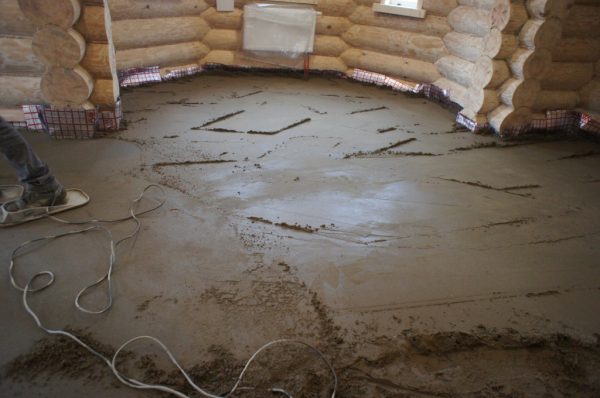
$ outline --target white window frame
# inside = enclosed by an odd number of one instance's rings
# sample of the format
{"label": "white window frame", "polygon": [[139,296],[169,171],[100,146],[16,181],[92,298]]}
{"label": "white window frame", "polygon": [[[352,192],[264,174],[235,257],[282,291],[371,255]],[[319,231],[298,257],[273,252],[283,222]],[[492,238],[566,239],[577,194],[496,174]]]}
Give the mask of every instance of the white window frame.
{"label": "white window frame", "polygon": [[425,18],[426,14],[426,10],[423,10],[422,7],[423,0],[381,0],[381,2],[373,4],[373,9],[375,12],[386,13],[417,18]]}

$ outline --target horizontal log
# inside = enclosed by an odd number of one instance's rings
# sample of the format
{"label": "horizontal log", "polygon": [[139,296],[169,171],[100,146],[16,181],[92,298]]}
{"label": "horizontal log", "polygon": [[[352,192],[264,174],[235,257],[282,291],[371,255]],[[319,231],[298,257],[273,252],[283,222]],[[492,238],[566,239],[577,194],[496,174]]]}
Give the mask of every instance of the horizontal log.
{"label": "horizontal log", "polygon": [[519,35],[519,39],[522,46],[529,49],[551,49],[561,37],[562,29],[561,21],[557,18],[552,18],[545,20],[529,20],[523,27]]}
{"label": "horizontal log", "polygon": [[480,57],[475,64],[472,74],[472,85],[479,88],[497,88],[511,77],[511,72],[507,64],[504,60],[493,60],[488,57]]}
{"label": "horizontal log", "polygon": [[47,65],[69,68],[72,68],[79,64],[84,55],[86,46],[85,40],[82,35],[72,28],[65,29],[52,25],[47,25],[36,32],[33,37],[32,42],[32,49],[36,56]]}
{"label": "horizontal log", "polygon": [[154,18],[161,18],[199,15],[209,7],[204,0],[187,0],[167,1],[145,0],[110,0],[108,3],[110,8],[111,16],[113,21],[129,19]]}
{"label": "horizontal log", "polygon": [[403,31],[421,33],[433,36],[443,37],[447,33],[453,30],[447,22],[447,18],[431,15],[427,15],[424,19],[408,18],[403,18],[396,15],[375,13],[371,7],[359,6],[349,17],[350,22],[357,24],[382,27],[394,29],[398,29],[400,23]]}
{"label": "horizontal log", "polygon": [[0,74],[10,74],[24,76],[41,76],[45,68],[43,63],[34,55],[32,48],[32,38],[0,37],[0,47],[3,51],[0,51]]}
{"label": "horizontal log", "polygon": [[598,4],[593,5],[575,5],[571,10],[568,16],[564,21],[563,28],[563,37],[570,38],[578,37],[581,38],[600,38],[600,12],[598,12]]}
{"label": "horizontal log", "polygon": [[67,106],[74,107],[79,106],[88,100],[93,90],[94,84],[94,79],[86,70],[79,66],[71,69],[56,67],[48,69],[42,77],[41,84],[41,88],[43,97],[48,103],[58,106]]}
{"label": "horizontal log", "polygon": [[314,54],[320,56],[333,57],[337,57],[349,48],[348,44],[343,40],[337,36],[323,35],[315,35]]}
{"label": "horizontal log", "polygon": [[196,62],[205,56],[210,51],[205,45],[199,42],[189,42],[169,45],[116,51],[117,69],[120,70],[135,67],[160,66],[171,66],[189,63]]}
{"label": "horizontal log", "polygon": [[240,50],[242,47],[242,36],[240,31],[233,30],[229,29],[211,29],[204,37],[202,41],[207,47],[211,49],[228,50]]}
{"label": "horizontal log", "polygon": [[0,105],[7,106],[11,106],[33,104],[44,104],[40,87],[41,77],[18,76],[8,75],[0,75],[0,86],[2,89],[2,95],[0,95]]}
{"label": "horizontal log", "polygon": [[316,23],[316,33],[326,35],[335,35],[340,36],[353,25],[347,17],[323,16],[318,16]]}
{"label": "horizontal log", "polygon": [[522,2],[513,2],[510,0],[497,0],[495,6],[491,12],[491,26],[507,34],[517,33],[529,19],[529,15],[525,6]]}
{"label": "horizontal log", "polygon": [[560,63],[556,62],[551,64],[544,73],[542,80],[542,89],[547,90],[578,90],[580,89],[591,81],[594,75],[594,64],[590,63]]}
{"label": "horizontal log", "polygon": [[500,100],[496,90],[480,89],[472,86],[466,91],[464,101],[464,108],[469,110],[474,113],[481,114],[486,114],[496,108],[500,105]]}
{"label": "horizontal log", "polygon": [[345,41],[355,47],[377,51],[392,55],[393,54],[415,59],[433,62],[447,54],[446,48],[441,38],[434,36],[428,36],[423,34],[363,25],[353,25],[342,37]]}
{"label": "horizontal log", "polygon": [[370,71],[397,77],[415,82],[430,83],[442,77],[433,63],[379,53],[370,51],[366,51],[355,49],[349,49],[342,54],[341,59],[349,67],[364,69]]}
{"label": "horizontal log", "polygon": [[497,29],[493,27],[484,39],[483,46],[482,55],[495,59],[505,60],[512,56],[519,46],[519,41],[516,35],[510,34],[504,34]]}
{"label": "horizontal log", "polygon": [[471,85],[474,67],[474,63],[470,62],[458,57],[450,55],[439,59],[435,64],[440,74],[454,82],[459,84],[467,88]]}
{"label": "horizontal log", "polygon": [[71,27],[77,20],[80,16],[81,11],[81,7],[78,0],[18,0],[22,12],[33,24],[39,27],[50,25],[54,25],[66,29]]}
{"label": "horizontal log", "polygon": [[527,80],[533,78],[540,78],[552,63],[551,54],[548,50],[543,49],[538,51],[534,51],[520,48],[514,53],[508,61],[511,70],[515,77],[522,80]]}
{"label": "horizontal log", "polygon": [[202,13],[202,17],[204,18],[211,28],[222,29],[241,29],[243,20],[243,11],[238,8],[234,8],[234,10],[230,12],[218,12],[214,7],[210,7]]}
{"label": "horizontal log", "polygon": [[445,78],[441,78],[432,83],[437,87],[442,89],[446,91],[451,101],[456,103],[464,107],[465,102],[464,102],[467,89],[463,86],[449,79]]}
{"label": "horizontal log", "polygon": [[314,55],[310,56],[309,66],[310,70],[329,71],[345,72],[348,69],[344,62],[337,57],[326,56]]}
{"label": "horizontal log", "polygon": [[530,107],[534,104],[539,93],[541,86],[539,80],[535,79],[531,79],[523,81],[515,78],[511,78],[502,85],[498,90],[502,103],[513,108]]}
{"label": "horizontal log", "polygon": [[201,65],[212,64],[233,65],[236,61],[236,52],[232,51],[222,50],[211,50],[200,62]]}
{"label": "horizontal log", "polygon": [[526,5],[527,9],[532,18],[537,19],[544,19],[554,17],[561,19],[566,17],[574,3],[574,0],[527,0]]}
{"label": "horizontal log", "polygon": [[89,6],[87,5],[82,8],[81,16],[75,26],[76,30],[81,33],[88,43],[92,42],[97,43],[108,43],[107,29],[105,25],[105,8],[101,6]]}
{"label": "horizontal log", "polygon": [[448,23],[456,32],[469,34],[480,37],[484,37],[489,31],[491,27],[490,16],[490,12],[486,10],[467,6],[459,6],[452,11],[448,16]]}
{"label": "horizontal log", "polygon": [[316,10],[321,12],[325,15],[332,16],[348,16],[352,14],[357,7],[353,0],[319,0],[315,7]]}
{"label": "horizontal log", "polygon": [[552,91],[544,90],[540,91],[533,106],[533,111],[538,112],[544,112],[550,110],[571,110],[576,108],[579,103],[579,94],[575,91]]}
{"label": "horizontal log", "polygon": [[452,10],[458,6],[457,0],[423,0],[422,8],[427,11],[427,13],[435,15],[443,16],[447,16]]}
{"label": "horizontal log", "polygon": [[113,21],[112,26],[112,33],[115,47],[117,51],[122,50],[179,43],[201,40],[210,29],[204,19],[198,16],[192,16],[190,17],[174,17]]}
{"label": "horizontal log", "polygon": [[443,41],[446,47],[450,53],[468,61],[474,62],[481,56],[483,49],[484,39],[469,34],[456,32],[451,32],[444,36]]}
{"label": "horizontal log", "polygon": [[23,13],[20,8],[17,0],[2,0],[0,3],[0,35],[5,36],[32,36],[35,30],[34,26],[28,18]]}
{"label": "horizontal log", "polygon": [[596,79],[591,82],[585,86],[583,88],[580,92],[580,106],[586,109],[591,110],[596,112],[600,112],[600,79]]}
{"label": "horizontal log", "polygon": [[211,50],[200,62],[201,65],[211,64],[234,65],[240,65],[259,68],[291,68],[300,69],[303,65],[303,59],[293,60],[286,58],[281,58],[281,62],[272,58],[267,59],[264,61],[256,57],[250,56],[242,52],[226,50]]}
{"label": "horizontal log", "polygon": [[94,78],[111,79],[116,75],[116,63],[114,49],[108,44],[92,43],[87,46],[85,55],[81,62],[81,66],[85,68]]}
{"label": "horizontal log", "polygon": [[90,98],[90,100],[94,105],[105,106],[110,107],[115,105],[119,97],[119,85],[117,79],[97,79],[94,84],[94,88]]}
{"label": "horizontal log", "polygon": [[492,10],[493,8],[496,4],[496,0],[460,0],[458,1],[459,5],[468,6],[474,7],[487,10]]}
{"label": "horizontal log", "polygon": [[561,38],[551,50],[553,62],[579,62],[583,63],[594,62],[599,58],[600,50],[600,38]]}
{"label": "horizontal log", "polygon": [[503,133],[509,130],[522,128],[531,122],[532,118],[532,112],[530,108],[523,107],[516,109],[503,105],[501,105],[488,114],[488,120],[492,128],[499,133]]}

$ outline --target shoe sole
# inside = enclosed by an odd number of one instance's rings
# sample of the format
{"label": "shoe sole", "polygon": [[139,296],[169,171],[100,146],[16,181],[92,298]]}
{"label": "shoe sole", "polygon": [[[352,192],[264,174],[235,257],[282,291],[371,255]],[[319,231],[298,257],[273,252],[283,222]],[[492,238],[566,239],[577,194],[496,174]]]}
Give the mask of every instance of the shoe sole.
{"label": "shoe sole", "polygon": [[60,205],[48,207],[27,208],[16,212],[7,212],[4,208],[0,208],[0,219],[5,219],[5,222],[0,222],[0,228],[14,226],[33,221],[66,211],[81,207],[88,203],[90,199],[86,193],[78,189],[66,189],[66,203]]}

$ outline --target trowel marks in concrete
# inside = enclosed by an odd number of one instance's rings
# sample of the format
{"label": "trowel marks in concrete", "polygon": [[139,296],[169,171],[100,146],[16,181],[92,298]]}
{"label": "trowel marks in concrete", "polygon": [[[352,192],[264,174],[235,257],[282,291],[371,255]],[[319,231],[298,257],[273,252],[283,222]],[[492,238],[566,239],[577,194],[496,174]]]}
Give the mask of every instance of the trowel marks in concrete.
{"label": "trowel marks in concrete", "polygon": [[250,134],[257,134],[270,135],[274,135],[293,128],[303,124],[311,121],[311,118],[306,118],[294,123],[293,123],[278,130],[272,131],[257,131],[251,130],[246,133]]}
{"label": "trowel marks in concrete", "polygon": [[309,225],[303,226],[297,223],[291,224],[284,222],[274,222],[270,220],[255,216],[251,216],[246,218],[253,222],[263,223],[265,224],[274,225],[285,229],[289,229],[302,232],[311,233],[317,232],[320,228],[314,228]]}
{"label": "trowel marks in concrete", "polygon": [[408,138],[410,139],[401,140],[384,147],[371,151],[360,151],[355,153],[349,154],[344,156],[344,159],[372,155],[380,154],[389,150],[409,143],[418,140],[415,138]]}
{"label": "trowel marks in concrete", "polygon": [[[222,128],[214,128],[204,129],[204,130],[213,132],[228,133],[250,134],[263,135],[275,135],[282,132],[293,128],[303,124],[311,121],[311,118],[306,118],[291,124],[280,129],[272,131],[256,131],[258,130],[241,131],[232,129]],[[203,129],[202,126],[198,128],[192,128],[195,129]]]}
{"label": "trowel marks in concrete", "polygon": [[373,108],[366,109],[353,111],[348,114],[350,115],[354,115],[354,114],[370,112],[387,109],[390,109],[385,106],[382,106]]}
{"label": "trowel marks in concrete", "polygon": [[247,97],[258,94],[263,92],[262,90],[259,90],[246,94],[240,96],[234,95],[233,98],[238,99],[244,98]]}
{"label": "trowel marks in concrete", "polygon": [[[122,94],[125,111],[148,108],[184,97],[207,104],[220,97],[219,107],[160,106],[157,111],[137,114],[148,118],[113,137],[92,141],[51,141],[44,135],[25,133],[36,149],[67,185],[83,187],[93,197],[84,215],[122,216],[142,185],[152,182],[164,184],[169,207],[147,218],[135,246],[124,248],[123,265],[114,276],[119,287],[114,312],[88,322],[67,309],[55,323],[91,325],[97,342],[116,347],[135,333],[163,336],[194,381],[217,394],[228,390],[251,353],[267,341],[283,337],[306,341],[322,349],[334,364],[341,382],[338,396],[347,398],[422,397],[600,397],[600,347],[595,336],[600,332],[599,247],[600,157],[547,161],[600,149],[594,143],[566,140],[506,148],[449,152],[454,148],[502,140],[456,131],[454,114],[423,100],[341,80],[205,76],[186,84],[163,83],[178,96],[130,90]],[[0,383],[0,396],[152,398],[147,392],[113,387],[114,376],[102,362],[51,337],[43,347],[30,344],[41,336],[32,323],[22,321],[21,297],[11,289],[0,289],[0,334],[0,367],[17,357],[14,368],[22,383],[5,376]],[[42,307],[68,309],[77,285],[104,268],[92,250],[104,256],[104,246],[95,234],[42,247],[47,258],[60,259],[57,290],[34,298]],[[283,387],[296,398],[326,398],[315,388],[331,386],[326,374],[321,378],[288,350],[275,349],[249,370],[243,386]],[[189,131],[194,126],[242,108],[249,112],[215,126],[243,130],[272,130],[312,115],[314,121],[273,137]],[[185,384],[159,356],[136,364],[137,356],[126,374],[178,387]],[[0,255],[9,258],[9,249],[34,236],[45,236],[58,226],[42,221],[1,236]],[[488,184],[495,189],[535,183],[544,188],[513,191],[534,194],[538,199],[520,197],[469,185],[439,180],[435,176]],[[341,159],[348,153],[385,147],[411,136],[418,140],[369,158]],[[151,167],[156,162],[226,159],[238,160],[236,164]],[[246,217],[318,227],[318,232],[308,233],[250,220]],[[371,96],[373,103],[358,105],[320,94]],[[381,104],[394,111],[347,115],[351,111]],[[271,91],[239,101],[231,94],[256,91],[258,85]],[[277,124],[263,125],[248,115],[276,115]],[[240,392],[243,398],[265,398],[271,394],[259,389]],[[0,158],[0,184],[15,182]],[[38,265],[24,258],[23,278]],[[155,351],[146,345],[134,349],[138,356]],[[313,114],[301,104],[330,112],[326,115]],[[378,135],[377,128],[395,126],[397,131]],[[266,152],[261,169],[252,166]],[[161,139],[165,134],[180,136],[176,139]]]}
{"label": "trowel marks in concrete", "polygon": [[241,110],[239,111],[230,113],[210,120],[200,126],[190,128],[193,130],[199,130],[203,128],[222,121],[233,117],[245,112],[245,110]]}
{"label": "trowel marks in concrete", "polygon": [[519,190],[540,188],[541,186],[537,184],[532,184],[515,186],[499,187],[501,188],[491,186],[477,181],[463,181],[455,179],[450,178],[446,178],[438,177],[443,180],[472,186],[490,190],[502,192],[518,196],[525,197],[531,197],[531,194],[522,194],[511,191]]}
{"label": "trowel marks in concrete", "polygon": [[162,167],[173,166],[184,166],[204,164],[212,164],[227,163],[238,162],[235,160],[228,160],[217,159],[213,160],[192,161],[170,162],[161,162],[153,164],[153,169],[158,169]]}
{"label": "trowel marks in concrete", "polygon": [[589,157],[600,156],[600,151],[596,151],[592,150],[587,152],[582,153],[578,153],[558,158],[557,160],[565,160],[574,159],[585,158]]}

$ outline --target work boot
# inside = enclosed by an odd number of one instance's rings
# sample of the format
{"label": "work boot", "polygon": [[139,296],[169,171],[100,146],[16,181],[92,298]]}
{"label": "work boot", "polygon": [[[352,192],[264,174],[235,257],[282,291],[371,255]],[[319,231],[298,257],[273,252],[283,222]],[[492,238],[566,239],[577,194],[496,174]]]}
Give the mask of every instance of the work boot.
{"label": "work boot", "polygon": [[43,207],[48,207],[60,205],[66,203],[66,192],[60,184],[57,189],[52,191],[27,191],[17,200],[4,204],[4,209],[9,212],[14,212],[28,208]]}

